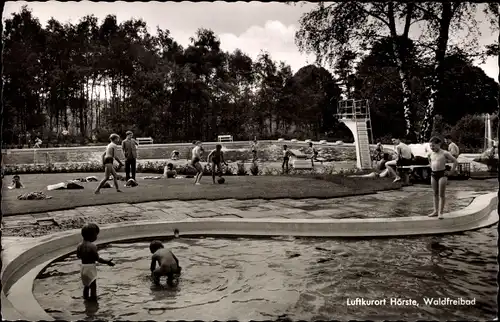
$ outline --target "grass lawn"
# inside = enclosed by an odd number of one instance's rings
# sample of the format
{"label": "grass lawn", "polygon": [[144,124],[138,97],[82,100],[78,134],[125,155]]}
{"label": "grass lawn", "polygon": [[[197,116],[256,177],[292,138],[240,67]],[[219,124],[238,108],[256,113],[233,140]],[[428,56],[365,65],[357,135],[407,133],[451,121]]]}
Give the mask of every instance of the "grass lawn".
{"label": "grass lawn", "polygon": [[[210,200],[227,199],[266,199],[289,198],[295,199],[306,198],[330,198],[361,194],[373,193],[377,191],[401,188],[401,184],[395,184],[389,179],[348,178],[336,175],[292,176],[226,176],[226,183],[213,185],[210,177],[204,176],[200,185],[194,186],[194,179],[172,179],[146,180],[140,179],[148,174],[138,174],[137,179],[140,186],[132,188],[123,187],[124,182],[119,181],[121,193],[117,193],[114,188],[100,190],[101,194],[97,195],[93,192],[97,186],[98,182],[81,183],[85,188],[80,190],[63,190],[47,191],[45,186],[72,179],[94,175],[102,179],[102,173],[65,173],[63,174],[39,174],[21,175],[21,180],[26,188],[9,190],[5,187],[10,183],[11,176],[6,176],[3,181],[2,196],[2,211],[4,216],[20,214],[35,213],[76,208],[74,207],[91,206],[118,203],[135,203],[168,200],[185,200],[206,199]],[[53,198],[46,200],[17,200],[19,194],[35,191],[42,191]]]}

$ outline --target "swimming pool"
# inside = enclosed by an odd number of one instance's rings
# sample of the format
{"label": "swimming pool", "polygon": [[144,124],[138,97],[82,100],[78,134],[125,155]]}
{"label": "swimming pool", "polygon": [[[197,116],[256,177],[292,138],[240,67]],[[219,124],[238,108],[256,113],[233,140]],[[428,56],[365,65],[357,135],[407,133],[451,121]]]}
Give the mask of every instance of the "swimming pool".
{"label": "swimming pool", "polygon": [[[100,266],[98,281],[99,307],[84,303],[79,275],[79,263],[74,255],[52,264],[43,271],[35,282],[34,293],[41,306],[55,318],[68,320],[87,319],[168,320],[237,320],[289,318],[293,320],[340,319],[492,319],[496,313],[497,231],[495,226],[461,234],[433,237],[356,240],[293,238],[259,239],[179,238],[165,243],[179,258],[184,271],[176,288],[153,286],[149,279],[149,254],[147,242],[112,244],[100,251],[100,256],[114,258],[116,267]],[[358,298],[378,300],[396,298],[417,300],[420,306],[371,306],[347,305],[347,299],[352,301]],[[475,305],[425,305],[423,297],[475,300]]]}

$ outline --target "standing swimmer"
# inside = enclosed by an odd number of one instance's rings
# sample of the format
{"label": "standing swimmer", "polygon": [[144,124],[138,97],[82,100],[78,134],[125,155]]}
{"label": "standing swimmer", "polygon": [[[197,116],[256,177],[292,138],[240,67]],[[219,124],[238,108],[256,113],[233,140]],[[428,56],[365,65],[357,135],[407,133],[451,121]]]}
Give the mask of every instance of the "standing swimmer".
{"label": "standing swimmer", "polygon": [[287,145],[284,145],[283,148],[283,160],[282,169],[283,173],[288,173],[289,169],[289,164],[290,152],[287,148]]}
{"label": "standing swimmer", "polygon": [[221,163],[225,164],[226,166],[229,165],[225,162],[222,150],[221,151],[222,147],[220,144],[216,144],[216,149],[211,151],[207,158],[207,161],[211,163],[212,172],[213,184],[215,184],[215,181],[216,167],[218,172],[222,175]]}
{"label": "standing swimmer", "polygon": [[445,193],[448,177],[446,162],[449,161],[454,162],[450,172],[454,172],[458,164],[458,162],[455,157],[451,155],[451,153],[440,148],[442,141],[436,137],[432,137],[430,140],[430,147],[432,151],[428,156],[431,169],[431,182],[433,190],[434,212],[427,216],[432,217],[438,216],[439,219],[443,219],[443,213],[445,201]]}
{"label": "standing swimmer", "polygon": [[95,191],[95,194],[99,194],[100,190],[103,186],[109,179],[110,175],[113,175],[113,179],[117,192],[122,192],[119,188],[117,178],[117,173],[113,167],[113,163],[115,159],[119,163],[122,168],[123,164],[116,155],[117,147],[118,149],[118,145],[120,139],[119,135],[115,134],[111,134],[110,139],[111,143],[106,147],[106,151],[103,156],[103,161],[105,169],[104,177],[100,183]]}
{"label": "standing swimmer", "polygon": [[195,146],[192,150],[192,158],[191,162],[192,166],[196,169],[197,173],[195,177],[195,185],[201,185],[200,181],[203,175],[203,168],[201,164],[201,156],[203,153],[203,148],[200,140],[192,143],[196,145]]}
{"label": "standing swimmer", "polygon": [[83,242],[77,247],[77,256],[81,261],[81,278],[84,286],[83,295],[84,299],[89,300],[97,300],[97,288],[96,284],[97,272],[96,262],[102,263],[111,266],[115,266],[111,259],[107,260],[100,258],[98,254],[97,247],[94,243],[96,240],[99,233],[99,227],[93,223],[89,223],[84,226],[81,231],[81,234],[83,238]]}

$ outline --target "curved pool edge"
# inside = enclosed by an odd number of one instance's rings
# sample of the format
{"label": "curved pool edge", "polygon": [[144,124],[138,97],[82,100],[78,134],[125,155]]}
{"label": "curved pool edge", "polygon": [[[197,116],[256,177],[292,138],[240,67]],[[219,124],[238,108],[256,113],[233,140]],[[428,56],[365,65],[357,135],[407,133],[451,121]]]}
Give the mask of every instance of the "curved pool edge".
{"label": "curved pool edge", "polygon": [[[493,225],[498,222],[497,201],[497,192],[476,197],[467,208],[446,214],[443,220],[423,216],[417,217],[350,219],[254,219],[213,218],[178,221],[147,221],[102,225],[98,245],[131,240],[158,237],[173,237],[173,229],[178,229],[183,236],[209,235],[226,236],[281,236],[285,235],[307,237],[388,237],[453,233],[477,229]],[[64,256],[74,251],[81,238],[79,228],[33,239],[23,245],[16,255],[11,254],[11,260],[7,259],[2,272],[2,315],[4,320],[54,320],[39,304],[32,292],[34,280],[45,267],[56,259]]]}

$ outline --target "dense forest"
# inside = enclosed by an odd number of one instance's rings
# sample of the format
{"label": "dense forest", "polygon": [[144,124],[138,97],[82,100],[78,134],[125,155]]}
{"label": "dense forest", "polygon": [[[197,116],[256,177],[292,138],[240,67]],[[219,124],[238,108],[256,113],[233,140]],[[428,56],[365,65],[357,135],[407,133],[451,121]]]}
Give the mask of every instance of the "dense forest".
{"label": "dense forest", "polygon": [[[401,87],[398,60],[392,53],[401,38],[388,36],[378,39],[354,68],[349,63],[341,64],[332,72],[318,65],[305,66],[294,73],[286,63],[274,61],[269,53],[263,51],[255,60],[239,50],[228,52],[221,50],[219,38],[211,30],[199,29],[185,48],[175,41],[167,30],[150,30],[144,21],[132,19],[118,24],[115,16],[109,14],[102,22],[93,16],[87,16],[75,23],[64,24],[52,19],[43,26],[26,6],[20,11],[4,21],[3,82],[3,118],[2,141],[6,146],[25,144],[36,136],[42,137],[45,146],[59,144],[64,140],[75,143],[105,142],[112,131],[122,135],[130,128],[138,136],[152,136],[156,142],[184,142],[196,139],[213,142],[219,134],[232,134],[236,140],[278,138],[322,139],[352,141],[351,133],[335,118],[337,103],[343,98],[367,99],[371,107],[374,138],[407,135],[404,110],[405,93]],[[497,112],[498,84],[472,63],[471,59],[460,50],[448,51],[443,59],[441,83],[433,118],[435,131],[453,133],[459,138],[468,135],[468,145],[481,145],[482,123],[475,114]],[[433,81],[433,65],[422,59],[418,47],[408,39],[405,66],[412,92],[412,107],[415,120],[424,118]],[[458,131],[457,126],[471,127],[471,132]],[[70,133],[62,138],[65,129]]]}

